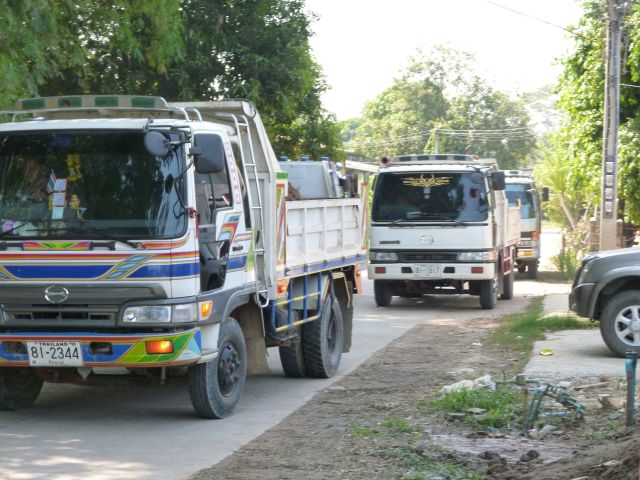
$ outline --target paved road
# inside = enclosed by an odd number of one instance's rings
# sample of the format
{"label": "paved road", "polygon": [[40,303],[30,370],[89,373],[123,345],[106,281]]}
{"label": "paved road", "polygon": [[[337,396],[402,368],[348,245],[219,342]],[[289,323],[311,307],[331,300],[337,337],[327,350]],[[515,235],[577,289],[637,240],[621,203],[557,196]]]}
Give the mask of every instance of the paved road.
{"label": "paved road", "polygon": [[[186,389],[181,386],[160,386],[127,388],[123,386],[104,388],[47,384],[34,408],[19,412],[0,412],[0,478],[4,480],[140,479],[182,479],[200,469],[214,464],[300,407],[316,393],[355,368],[372,354],[419,322],[451,322],[472,321],[489,313],[479,309],[477,297],[428,297],[420,301],[396,299],[390,308],[375,308],[373,297],[371,293],[357,296],[353,351],[344,356],[339,377],[327,380],[303,379],[286,379],[281,372],[276,350],[270,357],[271,374],[249,377],[244,397],[233,417],[220,421],[208,421],[195,418]],[[520,279],[516,284],[516,297],[513,301],[501,302],[491,314],[496,316],[521,308],[523,296],[543,292],[540,284]],[[372,285],[367,283],[367,292],[372,292]]]}

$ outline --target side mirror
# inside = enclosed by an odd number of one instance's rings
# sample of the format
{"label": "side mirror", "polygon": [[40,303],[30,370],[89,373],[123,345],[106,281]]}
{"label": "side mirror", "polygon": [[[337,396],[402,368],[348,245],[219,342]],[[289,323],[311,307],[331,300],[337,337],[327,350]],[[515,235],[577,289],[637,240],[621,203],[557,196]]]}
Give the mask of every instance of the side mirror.
{"label": "side mirror", "polygon": [[157,131],[148,131],[144,136],[144,145],[147,151],[154,156],[163,158],[167,156],[171,148],[169,139],[164,135]]}
{"label": "side mirror", "polygon": [[225,156],[224,145],[222,139],[219,135],[211,134],[199,134],[195,135],[193,145],[190,151],[194,158],[195,166],[197,172],[202,174],[217,173],[224,170],[225,166]]}
{"label": "side mirror", "polygon": [[547,187],[543,187],[542,190],[542,201],[544,202],[549,201],[549,188]]}
{"label": "side mirror", "polygon": [[497,190],[505,190],[506,186],[505,179],[505,175],[504,171],[496,171],[491,174],[492,189]]}

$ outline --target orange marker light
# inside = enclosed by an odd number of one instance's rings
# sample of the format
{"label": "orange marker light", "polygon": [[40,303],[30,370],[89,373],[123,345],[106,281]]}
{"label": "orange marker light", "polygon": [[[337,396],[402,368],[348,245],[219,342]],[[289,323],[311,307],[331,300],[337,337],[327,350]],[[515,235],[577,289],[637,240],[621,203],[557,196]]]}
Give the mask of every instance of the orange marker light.
{"label": "orange marker light", "polygon": [[174,350],[173,341],[169,340],[156,340],[152,341],[145,341],[146,346],[146,350],[148,354],[171,354]]}
{"label": "orange marker light", "polygon": [[212,309],[212,301],[207,301],[199,303],[200,309],[200,320],[204,320],[208,319],[211,313]]}
{"label": "orange marker light", "polygon": [[375,273],[378,274],[382,274],[386,273],[386,267],[375,267],[374,270]]}
{"label": "orange marker light", "polygon": [[471,267],[471,273],[473,273],[480,274],[484,272],[484,268],[482,267]]}
{"label": "orange marker light", "polygon": [[279,297],[284,295],[287,293],[289,285],[289,279],[282,279],[277,281],[277,296]]}

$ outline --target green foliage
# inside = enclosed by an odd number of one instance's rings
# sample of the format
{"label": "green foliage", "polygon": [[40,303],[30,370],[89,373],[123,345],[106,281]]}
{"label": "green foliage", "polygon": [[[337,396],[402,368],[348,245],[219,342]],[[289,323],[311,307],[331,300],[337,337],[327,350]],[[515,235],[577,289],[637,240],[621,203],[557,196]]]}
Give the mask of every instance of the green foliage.
{"label": "green foliage", "polygon": [[245,98],[255,103],[262,115],[277,155],[299,156],[305,154],[317,158],[325,154],[341,160],[341,141],[336,120],[321,107],[320,95],[326,88],[319,66],[311,56],[309,43],[311,15],[304,12],[304,0],[151,0],[147,1],[119,0],[107,3],[78,0],[20,2],[0,0],[0,83],[4,88],[1,105],[8,108],[17,98],[39,95],[90,94],[113,93],[163,96],[167,99],[184,101],[229,98]]}
{"label": "green foliage", "polygon": [[500,429],[511,428],[518,423],[517,410],[523,403],[522,391],[501,387],[494,390],[484,388],[445,393],[439,398],[420,405],[424,408],[445,413],[463,413],[472,408],[478,408],[486,410],[486,414],[480,415],[467,414],[464,421],[476,428],[485,427],[493,429]]}
{"label": "green foliage", "polygon": [[[494,90],[484,81],[471,73],[469,65],[471,61],[471,55],[440,47],[427,54],[421,54],[413,59],[401,77],[375,99],[367,103],[361,118],[343,123],[342,133],[348,149],[370,157],[404,154],[433,152],[437,140],[440,152],[466,153],[497,158],[501,168],[515,168],[524,163],[535,147],[535,139],[529,125],[529,117],[523,105],[510,99],[502,93]],[[508,129],[523,128],[523,133],[489,138],[476,135],[463,138],[448,136],[442,132],[437,133],[437,129],[474,130]]]}
{"label": "green foliage", "polygon": [[552,257],[552,262],[554,265],[563,276],[565,278],[569,279],[573,279],[580,262],[577,257],[576,252],[567,250]]}
{"label": "green foliage", "polygon": [[[560,140],[552,146],[557,155],[563,157],[569,171],[564,185],[566,194],[578,201],[572,205],[580,212],[584,212],[600,202],[604,97],[604,69],[607,8],[606,2],[598,0],[585,0],[583,4],[583,16],[575,29],[581,34],[575,37],[575,43],[572,51],[563,61],[564,70],[559,82],[560,104],[567,119],[558,134]],[[619,162],[619,198],[624,201],[627,215],[631,222],[640,222],[640,191],[637,186],[640,169],[640,90],[622,85],[620,96]],[[629,36],[627,65],[622,65],[621,84],[640,84],[640,5],[634,4],[632,14],[625,19],[624,24]]]}

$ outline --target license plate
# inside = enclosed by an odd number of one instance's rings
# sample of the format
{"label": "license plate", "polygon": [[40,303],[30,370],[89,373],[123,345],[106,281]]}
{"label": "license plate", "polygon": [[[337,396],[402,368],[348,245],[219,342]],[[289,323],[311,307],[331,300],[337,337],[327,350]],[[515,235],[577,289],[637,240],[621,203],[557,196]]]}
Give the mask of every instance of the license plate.
{"label": "license plate", "polygon": [[415,265],[413,269],[414,275],[416,277],[422,278],[427,277],[434,277],[439,276],[440,272],[439,265]]}
{"label": "license plate", "polygon": [[83,366],[82,357],[81,342],[57,341],[35,341],[33,342],[27,342],[27,348],[30,366],[58,366],[62,367],[71,366]]}

